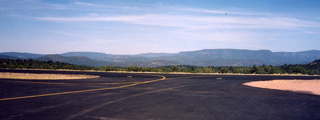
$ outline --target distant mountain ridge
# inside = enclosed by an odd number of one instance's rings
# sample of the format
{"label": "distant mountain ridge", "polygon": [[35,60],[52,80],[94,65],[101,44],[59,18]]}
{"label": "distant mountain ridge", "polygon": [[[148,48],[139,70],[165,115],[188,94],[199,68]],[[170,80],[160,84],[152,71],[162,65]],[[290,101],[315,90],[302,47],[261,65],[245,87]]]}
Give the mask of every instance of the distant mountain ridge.
{"label": "distant mountain ridge", "polygon": [[192,51],[187,51],[176,53],[149,53],[133,55],[120,55],[108,54],[96,52],[69,52],[61,54],[51,55],[47,55],[28,53],[8,52],[4,53],[0,53],[0,58],[19,59],[34,59],[46,61],[53,61],[64,62],[77,65],[96,66],[110,65],[113,66],[136,66],[153,67],[173,65],[183,65],[206,66],[238,66],[265,65],[272,65],[295,64],[305,64],[313,61],[320,58],[320,50],[313,50],[297,52],[273,52],[269,50],[257,50],[235,49],[206,49],[202,50]]}
{"label": "distant mountain ridge", "polygon": [[60,55],[52,54],[54,55],[45,55],[38,58],[35,60],[46,61],[54,61],[59,62],[72,64],[76,65],[91,66],[99,66],[112,65],[112,64],[106,61],[104,61],[94,60],[87,57],[81,56],[73,56],[67,57]]}
{"label": "distant mountain ridge", "polygon": [[110,54],[101,53],[97,52],[68,52],[66,53],[60,54],[61,56],[70,57],[81,56],[86,57],[92,59],[98,60],[102,60],[111,59],[112,57],[112,55]]}
{"label": "distant mountain ridge", "polygon": [[29,53],[19,52],[2,52],[4,53],[0,53],[0,55],[4,56],[8,56],[13,57],[19,59],[33,59],[38,58],[44,55],[40,54]]}

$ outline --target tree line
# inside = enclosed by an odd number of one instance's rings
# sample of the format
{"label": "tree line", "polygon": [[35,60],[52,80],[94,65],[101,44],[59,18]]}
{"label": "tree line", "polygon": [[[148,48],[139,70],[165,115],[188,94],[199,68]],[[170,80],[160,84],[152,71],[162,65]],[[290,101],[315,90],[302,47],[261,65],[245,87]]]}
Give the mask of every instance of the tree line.
{"label": "tree line", "polygon": [[17,69],[21,68],[34,69],[66,69],[83,70],[89,70],[94,69],[96,68],[86,66],[76,65],[65,63],[49,61],[41,61],[30,59],[0,59],[0,68]]}
{"label": "tree line", "polygon": [[257,66],[209,66],[203,67],[199,66],[179,65],[166,66],[158,67],[139,67],[139,66],[121,67],[111,66],[93,67],[78,65],[76,65],[65,63],[49,61],[41,61],[29,59],[28,60],[22,59],[0,59],[0,68],[7,68],[14,69],[18,68],[41,69],[63,69],[86,70],[92,70],[115,71],[121,71],[144,72],[161,72],[165,73],[170,72],[177,72],[200,73],[230,73],[253,74],[308,74],[312,75],[316,74],[320,74],[320,60],[317,60],[309,64],[284,65],[278,66],[265,65]]}
{"label": "tree line", "polygon": [[309,64],[305,64],[301,65],[297,64],[293,65],[288,65],[274,66],[270,65],[252,66],[217,66],[219,67],[211,66],[202,67],[198,66],[178,65],[169,66],[157,67],[141,67],[137,66],[125,67],[120,67],[106,66],[99,68],[108,71],[123,71],[144,72],[179,72],[200,73],[231,73],[252,74],[309,74],[311,75],[320,74],[320,60],[319,60]]}

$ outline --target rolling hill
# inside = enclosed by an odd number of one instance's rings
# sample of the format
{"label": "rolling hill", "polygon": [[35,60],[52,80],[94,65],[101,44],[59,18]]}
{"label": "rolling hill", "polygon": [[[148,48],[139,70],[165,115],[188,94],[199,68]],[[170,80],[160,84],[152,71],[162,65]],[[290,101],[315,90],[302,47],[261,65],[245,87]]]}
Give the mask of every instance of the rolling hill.
{"label": "rolling hill", "polygon": [[61,54],[51,55],[46,55],[27,53],[19,53],[15,52],[5,53],[0,53],[0,56],[22,59],[36,59],[46,61],[56,61],[79,65],[96,66],[110,65],[115,66],[134,66],[153,67],[173,65],[182,65],[205,66],[238,66],[265,65],[272,65],[295,64],[305,64],[313,61],[320,58],[320,50],[315,50],[296,52],[273,52],[269,50],[256,50],[234,49],[203,49],[205,50],[192,51],[188,51],[176,53],[149,53],[133,55],[119,55],[109,54],[94,52],[70,52]]}
{"label": "rolling hill", "polygon": [[18,52],[2,52],[4,53],[0,53],[0,55],[4,56],[8,56],[20,59],[35,59],[40,57],[44,55],[40,54],[28,53]]}
{"label": "rolling hill", "polygon": [[77,65],[90,66],[99,66],[112,65],[111,63],[104,61],[95,60],[85,57],[81,56],[77,56],[67,57],[59,55],[44,55],[46,56],[42,56],[36,59],[36,60],[45,61],[52,61],[66,63]]}

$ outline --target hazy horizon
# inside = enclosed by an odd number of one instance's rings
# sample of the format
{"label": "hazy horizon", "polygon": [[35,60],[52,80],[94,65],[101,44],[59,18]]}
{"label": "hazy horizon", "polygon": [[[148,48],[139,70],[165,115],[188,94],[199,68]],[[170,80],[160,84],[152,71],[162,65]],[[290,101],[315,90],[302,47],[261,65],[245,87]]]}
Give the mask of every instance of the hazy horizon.
{"label": "hazy horizon", "polygon": [[[39,53],[35,52],[21,51],[0,51],[0,53],[12,52],[25,53],[42,54],[59,54],[75,52],[84,52],[101,53],[107,54],[122,55],[130,55],[147,54],[153,54],[151,53],[158,54],[162,54],[160,53],[167,54],[171,54],[183,52],[195,51],[204,50],[216,50],[227,49],[231,50],[229,49],[233,49],[235,48],[218,48],[214,49],[204,49],[192,50],[188,50],[173,52],[147,52],[137,53],[129,54],[123,53],[123,54],[121,53],[117,54],[104,52],[94,51],[68,51],[57,53]],[[293,51],[276,51],[270,50],[272,52],[300,52],[307,51],[318,50],[320,51],[319,49],[309,49],[309,50]],[[270,49],[234,49],[236,50],[257,50],[255,51],[262,50],[268,50]]]}
{"label": "hazy horizon", "polygon": [[314,0],[303,1],[299,0],[231,0],[227,1],[221,0],[139,0],[132,1],[128,0],[110,0],[106,1],[92,0],[21,0],[17,1],[9,0],[0,0],[0,33],[1,37],[0,52],[24,52],[46,54],[56,54],[76,51],[89,51],[116,54],[167,53],[175,53],[183,51],[189,51],[207,49],[221,49],[225,48],[258,50],[265,49],[278,52],[283,51],[287,51],[291,52],[320,49],[320,19],[319,15],[320,7],[320,1]]}

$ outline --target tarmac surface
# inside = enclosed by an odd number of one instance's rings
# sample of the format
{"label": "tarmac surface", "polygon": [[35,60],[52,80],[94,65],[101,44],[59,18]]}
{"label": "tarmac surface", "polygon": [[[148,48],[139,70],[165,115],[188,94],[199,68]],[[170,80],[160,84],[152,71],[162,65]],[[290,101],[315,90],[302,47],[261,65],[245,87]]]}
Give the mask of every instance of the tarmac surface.
{"label": "tarmac surface", "polygon": [[305,80],[320,79],[320,77],[314,76],[264,76],[210,75],[184,75],[162,74],[143,74],[88,72],[76,72],[25,70],[0,70],[0,72],[47,73],[76,74],[100,75],[100,78],[75,80],[26,80],[0,79],[0,120],[320,120],[320,96],[301,93],[255,88],[242,85],[245,82],[261,80],[288,79],[301,79]]}

